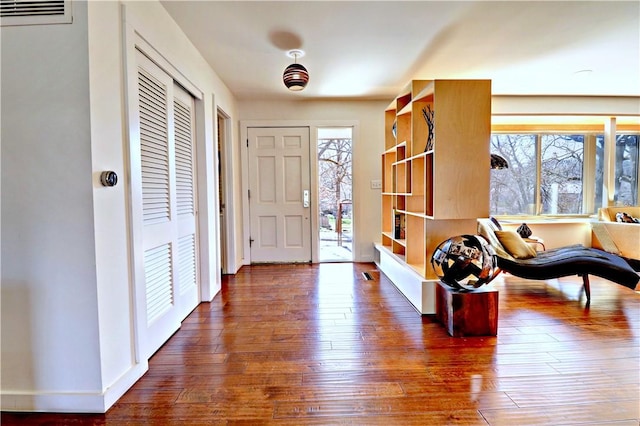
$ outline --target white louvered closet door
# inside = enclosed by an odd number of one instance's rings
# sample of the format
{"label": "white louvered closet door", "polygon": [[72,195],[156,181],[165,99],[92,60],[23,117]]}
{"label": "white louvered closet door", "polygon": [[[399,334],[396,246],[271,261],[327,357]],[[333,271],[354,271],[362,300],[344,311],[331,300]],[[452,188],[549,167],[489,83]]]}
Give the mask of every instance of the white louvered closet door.
{"label": "white louvered closet door", "polygon": [[179,328],[182,320],[198,304],[197,244],[195,224],[195,206],[193,158],[193,101],[187,93],[173,82],[170,76],[143,55],[138,52],[138,88],[139,144],[134,137],[131,145],[132,171],[132,207],[134,227],[140,231],[141,239],[134,239],[134,252],[142,254],[134,257],[143,264],[136,276],[136,285],[144,284],[144,292],[136,291],[137,305],[145,309],[137,319],[144,322],[145,336],[140,336],[140,345],[144,356],[149,357]]}
{"label": "white louvered closet door", "polygon": [[179,285],[176,297],[181,319],[185,318],[197,305],[200,298],[199,293],[197,259],[196,206],[195,187],[195,153],[194,98],[180,87],[174,84],[174,111],[175,173],[177,233],[177,251],[178,257],[177,268]]}

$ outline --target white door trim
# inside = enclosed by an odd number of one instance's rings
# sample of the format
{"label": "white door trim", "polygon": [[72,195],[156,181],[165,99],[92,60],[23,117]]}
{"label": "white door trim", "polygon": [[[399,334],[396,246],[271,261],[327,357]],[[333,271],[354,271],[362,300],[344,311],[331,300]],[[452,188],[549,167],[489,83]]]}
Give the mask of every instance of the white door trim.
{"label": "white door trim", "polygon": [[[311,188],[318,188],[318,172],[317,161],[312,160],[317,158],[317,129],[321,127],[353,127],[352,137],[354,154],[354,164],[357,142],[359,135],[359,121],[355,120],[240,120],[241,163],[242,183],[242,202],[243,234],[242,241],[243,253],[242,264],[247,265],[251,264],[250,248],[249,244],[250,226],[249,197],[248,199],[249,181],[248,152],[247,144],[249,127],[308,127],[310,131],[310,144],[311,158],[310,162]],[[312,263],[318,263],[319,239],[318,234],[319,220],[317,208],[311,216],[312,238]],[[359,259],[359,252],[357,247],[358,223],[354,223],[353,238],[354,259]],[[354,212],[358,209],[359,195],[354,190],[353,199],[353,206]],[[318,206],[317,191],[312,190],[311,206]],[[356,178],[354,174],[352,185],[356,188]],[[235,241],[239,241],[236,237],[232,237]]]}
{"label": "white door trim", "polygon": [[215,114],[216,125],[218,125],[218,116],[223,118],[224,127],[220,132],[222,140],[217,141],[221,144],[222,159],[220,159],[223,163],[221,168],[223,173],[222,179],[224,188],[223,197],[219,203],[224,203],[225,207],[224,215],[225,217],[224,223],[219,224],[225,229],[221,229],[221,233],[224,232],[226,238],[224,240],[225,246],[223,249],[226,257],[225,262],[222,266],[223,273],[232,274],[237,273],[236,252],[235,244],[236,242],[234,222],[236,208],[232,198],[234,193],[233,186],[234,179],[233,174],[234,167],[233,166],[233,142],[231,125],[232,121],[230,116],[223,109],[218,107]]}

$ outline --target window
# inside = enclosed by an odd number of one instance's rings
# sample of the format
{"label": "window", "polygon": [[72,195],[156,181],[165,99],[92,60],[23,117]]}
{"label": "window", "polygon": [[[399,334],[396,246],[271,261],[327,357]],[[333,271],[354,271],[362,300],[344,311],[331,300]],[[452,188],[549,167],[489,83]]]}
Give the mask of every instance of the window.
{"label": "window", "polygon": [[490,210],[492,215],[522,215],[535,214],[536,164],[536,135],[530,134],[492,134],[491,139],[491,152],[500,155],[506,159],[510,167],[499,170],[492,170],[490,192]]}
{"label": "window", "polygon": [[583,187],[582,183],[584,147],[584,135],[542,135],[540,139],[541,153],[541,183],[540,187],[541,199],[541,214],[582,214],[582,204]]}
{"label": "window", "polygon": [[617,204],[627,206],[634,206],[638,205],[638,170],[639,150],[638,135],[617,135],[616,140],[614,177],[615,175],[615,188],[614,199]]}
{"label": "window", "polygon": [[[616,136],[616,143],[614,157],[614,201],[616,205],[627,206],[638,206],[638,180],[639,174],[638,165],[640,158],[638,149],[640,136],[632,134],[621,134]],[[596,135],[596,180],[595,201],[596,207],[602,207],[602,201],[603,195],[602,190],[604,178],[604,135]]]}
{"label": "window", "polygon": [[[602,205],[604,178],[604,136],[600,134],[536,134],[532,133],[512,134],[495,133],[491,137],[491,153],[499,154],[507,160],[509,168],[491,171],[490,210],[491,215],[560,215],[593,214]],[[616,205],[638,205],[638,184],[639,136],[635,134],[617,134],[616,139],[614,169]],[[594,148],[588,147],[589,142]]]}

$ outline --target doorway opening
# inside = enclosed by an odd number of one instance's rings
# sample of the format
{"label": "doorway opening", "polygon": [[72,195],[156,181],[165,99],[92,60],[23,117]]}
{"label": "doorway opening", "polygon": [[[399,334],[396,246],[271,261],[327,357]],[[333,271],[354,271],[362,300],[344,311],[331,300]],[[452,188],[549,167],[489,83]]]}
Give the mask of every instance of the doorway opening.
{"label": "doorway opening", "polygon": [[226,195],[226,161],[227,123],[229,119],[221,110],[218,110],[216,118],[217,120],[217,149],[218,179],[219,220],[220,234],[220,270],[223,275],[228,273],[227,266],[227,241]]}
{"label": "doorway opening", "polygon": [[352,193],[352,137],[353,129],[349,127],[341,127],[337,128],[319,128],[317,136],[318,160],[318,197],[319,219],[319,262],[353,261],[353,216]]}

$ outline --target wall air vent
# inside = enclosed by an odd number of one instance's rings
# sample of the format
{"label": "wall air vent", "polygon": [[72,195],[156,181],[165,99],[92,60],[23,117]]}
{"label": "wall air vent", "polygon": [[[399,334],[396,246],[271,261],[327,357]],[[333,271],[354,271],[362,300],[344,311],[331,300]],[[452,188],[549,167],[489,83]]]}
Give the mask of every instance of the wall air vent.
{"label": "wall air vent", "polygon": [[7,26],[30,25],[49,24],[60,24],[72,22],[71,6],[71,0],[0,0],[0,26]]}

